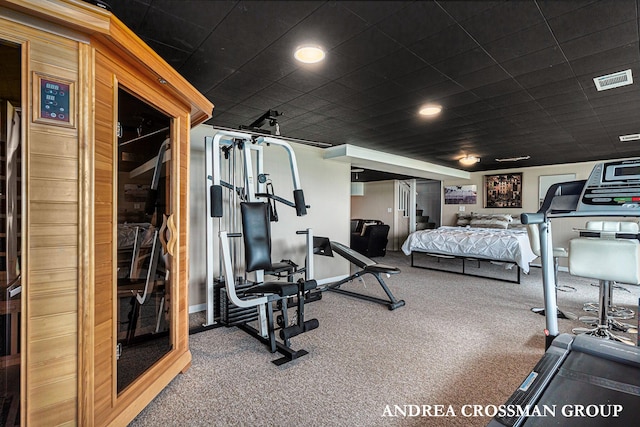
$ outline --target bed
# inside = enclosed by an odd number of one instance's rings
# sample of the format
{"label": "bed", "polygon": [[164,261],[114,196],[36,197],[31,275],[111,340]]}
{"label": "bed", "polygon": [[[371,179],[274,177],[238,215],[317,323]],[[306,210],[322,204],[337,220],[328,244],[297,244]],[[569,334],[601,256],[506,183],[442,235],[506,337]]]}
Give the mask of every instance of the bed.
{"label": "bed", "polygon": [[[445,271],[481,277],[486,277],[520,284],[520,270],[529,273],[529,263],[537,257],[531,249],[528,238],[526,228],[506,229],[475,227],[468,227],[442,226],[433,230],[420,230],[410,234],[402,246],[402,251],[407,255],[411,255],[411,265],[414,267]],[[494,277],[481,271],[480,266],[484,261],[505,270],[515,270],[516,279],[505,278],[501,275]],[[432,258],[427,265],[420,265],[416,259],[416,254],[424,254]],[[454,260],[458,262],[449,261],[446,267],[440,265],[446,260]],[[452,264],[457,268],[461,267],[462,271],[451,268]],[[470,269],[470,262],[473,269]]]}

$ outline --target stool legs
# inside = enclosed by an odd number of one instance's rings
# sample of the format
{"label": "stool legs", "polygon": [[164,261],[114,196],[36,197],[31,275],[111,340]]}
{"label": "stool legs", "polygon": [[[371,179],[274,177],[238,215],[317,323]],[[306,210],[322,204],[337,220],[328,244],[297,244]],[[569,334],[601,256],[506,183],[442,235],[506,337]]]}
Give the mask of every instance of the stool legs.
{"label": "stool legs", "polygon": [[[554,280],[556,296],[556,300],[557,302],[558,281],[559,261],[558,257],[553,257],[554,263]],[[570,312],[564,312],[557,307],[557,314],[558,318],[574,320],[578,318],[576,315]],[[530,309],[532,312],[540,314],[544,316],[545,314],[545,309],[542,307],[534,307]]]}
{"label": "stool legs", "polygon": [[622,342],[631,345],[636,345],[633,341],[623,336],[617,335],[610,331],[614,329],[613,324],[614,319],[610,318],[608,311],[605,307],[609,307],[611,294],[611,287],[612,281],[604,280],[600,280],[599,303],[599,316],[595,321],[594,328],[574,328],[573,331],[576,334],[584,333],[590,335]]}

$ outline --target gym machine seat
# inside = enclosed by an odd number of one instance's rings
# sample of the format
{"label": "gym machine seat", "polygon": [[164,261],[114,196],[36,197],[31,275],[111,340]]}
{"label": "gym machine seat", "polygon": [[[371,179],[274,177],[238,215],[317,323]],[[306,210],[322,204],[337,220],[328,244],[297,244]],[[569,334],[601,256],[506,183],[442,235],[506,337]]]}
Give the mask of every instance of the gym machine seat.
{"label": "gym machine seat", "polygon": [[583,333],[622,342],[627,344],[634,345],[633,341],[623,336],[617,335],[611,332],[615,325],[615,319],[610,318],[608,307],[610,306],[612,282],[640,285],[640,243],[637,239],[638,223],[627,222],[589,221],[585,231],[587,237],[574,238],[570,241],[569,258],[569,271],[573,275],[599,280],[599,315],[594,328],[575,328],[573,333]]}

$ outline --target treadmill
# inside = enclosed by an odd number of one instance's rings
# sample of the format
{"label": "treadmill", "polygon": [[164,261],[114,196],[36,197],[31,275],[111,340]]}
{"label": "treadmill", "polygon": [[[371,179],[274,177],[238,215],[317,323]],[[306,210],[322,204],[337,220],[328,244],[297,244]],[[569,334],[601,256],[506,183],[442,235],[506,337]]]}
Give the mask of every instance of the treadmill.
{"label": "treadmill", "polygon": [[538,213],[522,213],[521,218],[523,224],[537,224],[539,228],[546,323],[546,352],[517,390],[511,396],[488,425],[492,427],[505,426],[625,426],[638,425],[640,418],[640,347],[586,335],[558,334],[557,305],[553,272],[552,241],[550,219],[562,217],[640,217],[640,157],[631,160],[604,162],[596,165],[587,180],[554,184],[549,189]]}
{"label": "treadmill", "polygon": [[628,426],[637,425],[640,418],[640,348],[631,346],[615,341],[584,335],[561,334],[556,338],[543,356],[520,386],[500,409],[499,413],[489,422],[488,427],[549,426],[553,425],[566,426]]}

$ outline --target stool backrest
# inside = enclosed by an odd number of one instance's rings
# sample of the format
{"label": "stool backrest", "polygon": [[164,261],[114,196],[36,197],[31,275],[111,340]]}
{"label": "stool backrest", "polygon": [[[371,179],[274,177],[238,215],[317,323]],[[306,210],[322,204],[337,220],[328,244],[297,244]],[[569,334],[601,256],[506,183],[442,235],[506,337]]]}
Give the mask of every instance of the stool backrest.
{"label": "stool backrest", "polygon": [[588,221],[586,224],[586,229],[590,231],[600,232],[600,237],[605,238],[616,238],[616,233],[633,234],[638,234],[639,230],[639,225],[637,222],[627,221],[609,221],[597,220],[595,221]]}
{"label": "stool backrest", "polygon": [[594,279],[614,281],[627,284],[640,284],[640,242],[635,238],[616,238],[621,235],[627,235],[636,236],[639,230],[638,222],[626,221],[587,221],[586,229],[595,233],[597,237],[582,237],[570,240],[569,261],[569,269],[571,274]]}
{"label": "stool backrest", "polygon": [[539,234],[539,229],[537,224],[527,224],[527,232],[529,240],[530,245],[533,253],[537,256],[541,255],[540,243]]}

